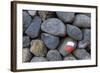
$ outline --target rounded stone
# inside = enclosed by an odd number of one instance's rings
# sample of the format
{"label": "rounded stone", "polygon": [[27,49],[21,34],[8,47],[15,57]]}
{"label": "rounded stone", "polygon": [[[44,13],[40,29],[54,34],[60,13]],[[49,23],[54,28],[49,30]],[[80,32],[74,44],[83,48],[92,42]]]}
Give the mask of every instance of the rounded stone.
{"label": "rounded stone", "polygon": [[42,41],[43,40],[35,39],[37,40],[32,40],[31,42],[31,46],[30,50],[32,53],[33,54],[36,56],[45,56],[47,52],[47,50],[44,45]]}
{"label": "rounded stone", "polygon": [[23,36],[23,48],[29,47],[30,41],[30,40],[29,36]]}
{"label": "rounded stone", "polygon": [[75,17],[75,19],[73,23],[75,26],[82,27],[91,27],[91,18],[88,16],[84,14],[77,14]]}
{"label": "rounded stone", "polygon": [[49,50],[47,54],[47,59],[50,61],[58,61],[62,60],[62,58],[60,54],[57,50]]}
{"label": "rounded stone", "polygon": [[60,20],[56,18],[50,18],[46,20],[42,23],[41,28],[41,30],[50,34],[58,36],[65,36],[66,34],[66,28],[63,22]]}
{"label": "rounded stone", "polygon": [[31,62],[43,62],[47,61],[47,59],[43,57],[33,57],[31,60]]}
{"label": "rounded stone", "polygon": [[76,49],[73,53],[79,60],[91,59],[91,55],[84,49],[78,49],[80,48]]}
{"label": "rounded stone", "polygon": [[75,13],[71,12],[56,12],[57,16],[63,21],[66,23],[72,23],[74,19],[75,15]]}
{"label": "rounded stone", "polygon": [[28,10],[29,15],[34,16],[36,15],[36,11],[32,10]]}
{"label": "rounded stone", "polygon": [[22,62],[30,62],[30,61],[32,57],[32,55],[29,49],[27,48],[23,48],[22,51]]}
{"label": "rounded stone", "polygon": [[66,56],[70,54],[71,52],[66,51],[64,48],[65,45],[69,43],[67,42],[73,42],[74,43],[73,47],[73,51],[76,49],[77,43],[76,41],[70,38],[65,38],[61,43],[60,47],[58,48],[60,53],[64,56]]}
{"label": "rounded stone", "polygon": [[76,58],[71,54],[67,55],[69,56],[64,57],[64,60],[67,60],[65,61],[70,60],[76,60]]}
{"label": "rounded stone", "polygon": [[89,29],[83,29],[83,38],[80,42],[79,40],[78,47],[79,48],[85,48],[92,43],[90,42],[91,40],[91,30]]}
{"label": "rounded stone", "polygon": [[76,40],[81,40],[82,38],[82,31],[77,27],[76,26],[67,24],[67,34],[72,38]]}
{"label": "rounded stone", "polygon": [[28,27],[30,24],[32,20],[31,16],[29,15],[27,11],[23,11],[23,31],[25,31]]}
{"label": "rounded stone", "polygon": [[40,30],[42,20],[41,19],[39,16],[35,16],[30,25],[25,32],[26,34],[32,38],[34,38],[38,37]]}
{"label": "rounded stone", "polygon": [[50,49],[55,49],[59,44],[59,37],[54,36],[50,34],[44,33],[42,33],[41,37],[47,48],[48,47]]}

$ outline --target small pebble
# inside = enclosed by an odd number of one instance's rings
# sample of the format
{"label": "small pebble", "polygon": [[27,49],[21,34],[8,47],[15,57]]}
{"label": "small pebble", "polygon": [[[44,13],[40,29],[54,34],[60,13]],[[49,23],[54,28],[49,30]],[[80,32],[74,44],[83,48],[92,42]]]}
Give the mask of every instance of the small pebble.
{"label": "small pebble", "polygon": [[44,33],[42,33],[41,37],[47,48],[48,47],[50,49],[54,49],[58,46],[59,42],[59,37],[54,36],[50,34]]}
{"label": "small pebble", "polygon": [[32,10],[28,10],[29,15],[34,16],[36,15],[36,11]]}
{"label": "small pebble", "polygon": [[29,47],[30,41],[30,40],[29,36],[23,36],[23,48]]}
{"label": "small pebble", "polygon": [[68,59],[68,61],[71,60],[76,60],[76,58],[71,54],[70,54],[63,59],[67,61]]}
{"label": "small pebble", "polygon": [[60,54],[57,50],[52,50],[48,51],[47,55],[47,59],[50,61],[58,61],[62,60],[62,58]]}
{"label": "small pebble", "polygon": [[43,62],[47,61],[47,59],[43,57],[33,57],[31,60],[31,62]]}

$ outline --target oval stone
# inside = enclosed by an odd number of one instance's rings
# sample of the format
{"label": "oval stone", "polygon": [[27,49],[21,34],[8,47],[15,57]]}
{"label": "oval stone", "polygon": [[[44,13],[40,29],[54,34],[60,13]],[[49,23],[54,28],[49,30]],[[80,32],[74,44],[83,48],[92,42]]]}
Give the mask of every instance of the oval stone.
{"label": "oval stone", "polygon": [[43,57],[33,57],[31,60],[31,62],[43,62],[47,61],[47,59]]}
{"label": "oval stone", "polygon": [[42,23],[41,28],[41,30],[50,34],[58,36],[65,36],[66,32],[66,28],[63,22],[60,20],[56,18],[50,18],[46,20]]}

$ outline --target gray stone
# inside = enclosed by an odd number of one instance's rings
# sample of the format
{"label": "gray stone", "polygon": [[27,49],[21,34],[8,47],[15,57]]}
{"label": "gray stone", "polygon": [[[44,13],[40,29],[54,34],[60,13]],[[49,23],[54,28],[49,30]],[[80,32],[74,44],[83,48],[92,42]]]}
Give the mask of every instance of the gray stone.
{"label": "gray stone", "polygon": [[[70,54],[71,53],[73,53],[71,52],[74,51],[77,45],[77,42],[74,40],[70,38],[65,38],[61,43],[60,47],[59,48],[59,52],[64,56],[66,56]],[[74,43],[73,48],[73,50],[71,51],[67,51],[65,50],[64,46],[67,46],[65,45],[69,43],[70,42]]]}
{"label": "gray stone", "polygon": [[28,10],[29,15],[34,16],[36,15],[36,11],[34,10]]}
{"label": "gray stone", "polygon": [[54,36],[50,34],[42,33],[41,37],[46,46],[50,49],[54,49],[58,46],[59,42],[59,37]]}
{"label": "gray stone", "polygon": [[47,18],[51,18],[55,17],[55,13],[54,12],[46,11],[38,11],[39,16],[41,17],[44,22]]}
{"label": "gray stone", "polygon": [[29,47],[30,41],[30,40],[29,36],[23,36],[23,48]]}
{"label": "gray stone", "polygon": [[62,60],[62,58],[60,54],[57,50],[49,50],[47,54],[47,59],[50,61],[58,61]]}
{"label": "gray stone", "polygon": [[91,59],[91,55],[84,49],[78,49],[80,48],[76,49],[73,53],[78,59],[83,60],[87,59]]}
{"label": "gray stone", "polygon": [[91,27],[91,18],[89,16],[82,14],[77,14],[73,23],[75,26],[82,27]]}
{"label": "gray stone", "polygon": [[31,60],[31,62],[43,62],[47,61],[47,59],[43,57],[33,57]]}
{"label": "gray stone", "polygon": [[91,42],[90,43],[91,39],[91,30],[89,29],[83,29],[83,38],[80,42],[79,40],[78,47],[79,48],[86,48]]}
{"label": "gray stone", "polygon": [[41,21],[42,22],[40,17],[37,16],[36,15],[30,25],[25,32],[26,34],[32,38],[34,38],[38,37],[41,25]]}
{"label": "gray stone", "polygon": [[31,43],[31,48],[30,49],[31,53],[35,55],[36,56],[45,56],[47,52],[47,50],[44,45],[42,41],[43,40],[35,39],[37,40],[32,40]]}
{"label": "gray stone", "polygon": [[76,40],[81,40],[82,38],[82,31],[77,27],[76,26],[67,24],[67,34],[72,38]]}
{"label": "gray stone", "polygon": [[22,62],[30,62],[31,58],[32,58],[32,54],[30,52],[28,48],[23,48],[22,51]]}
{"label": "gray stone", "polygon": [[66,23],[72,23],[74,19],[75,15],[75,13],[71,12],[56,12],[57,16],[63,21]]}
{"label": "gray stone", "polygon": [[60,20],[56,18],[50,18],[46,20],[42,23],[41,28],[41,30],[50,34],[58,36],[65,36],[66,32],[66,28],[63,22]]}
{"label": "gray stone", "polygon": [[71,60],[76,60],[76,58],[71,54],[70,54],[63,59],[67,61],[68,59],[68,61]]}
{"label": "gray stone", "polygon": [[31,16],[26,12],[28,11],[23,11],[23,31],[25,31],[28,27],[30,24],[32,20]]}

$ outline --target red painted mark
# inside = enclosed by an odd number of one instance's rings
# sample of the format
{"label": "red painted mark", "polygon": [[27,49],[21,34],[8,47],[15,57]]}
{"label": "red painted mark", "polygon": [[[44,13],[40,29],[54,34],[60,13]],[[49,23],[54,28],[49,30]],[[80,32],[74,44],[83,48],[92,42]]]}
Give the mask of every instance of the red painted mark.
{"label": "red painted mark", "polygon": [[66,52],[70,53],[75,49],[73,47],[69,45],[65,45],[64,48]]}

